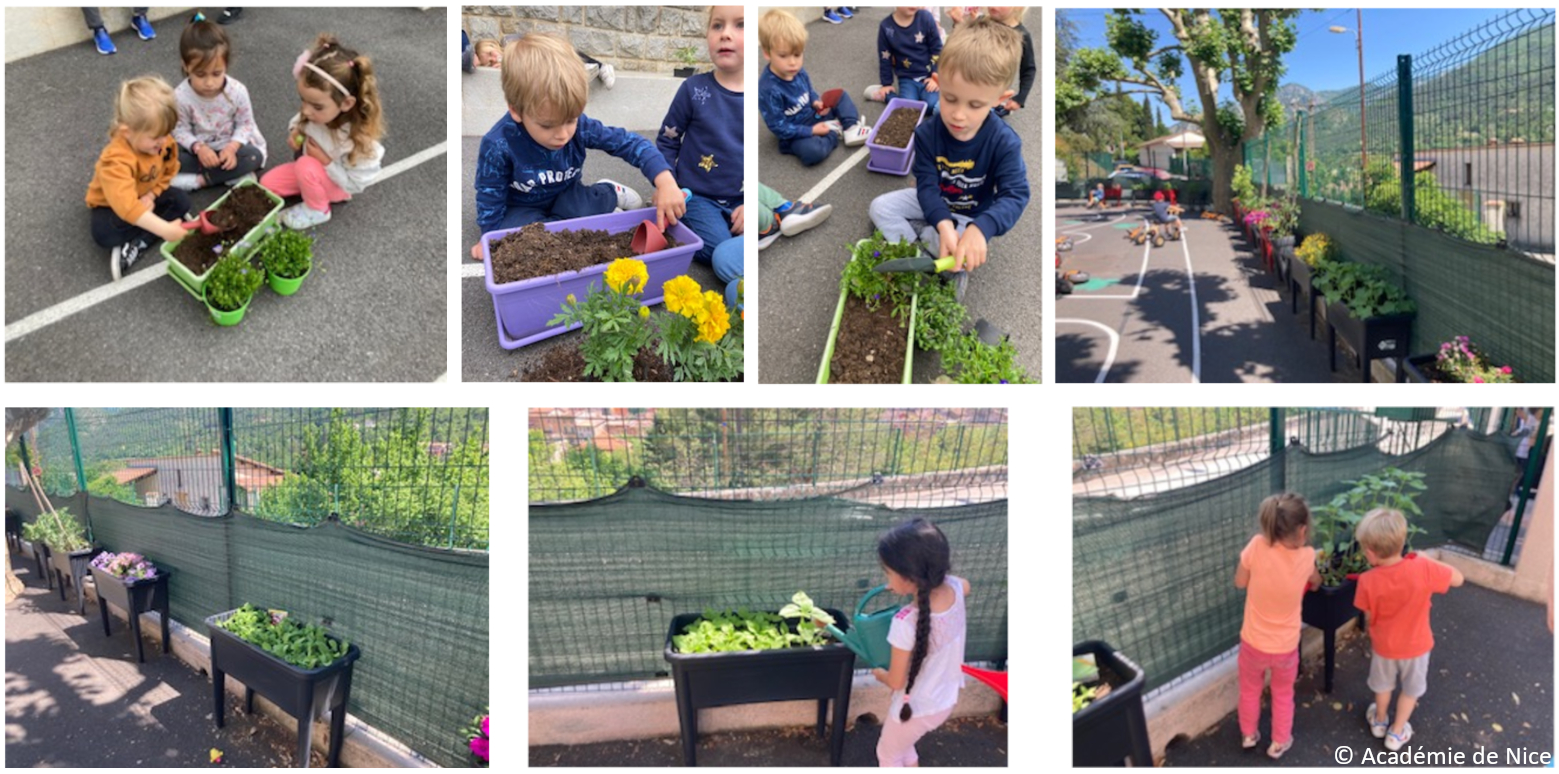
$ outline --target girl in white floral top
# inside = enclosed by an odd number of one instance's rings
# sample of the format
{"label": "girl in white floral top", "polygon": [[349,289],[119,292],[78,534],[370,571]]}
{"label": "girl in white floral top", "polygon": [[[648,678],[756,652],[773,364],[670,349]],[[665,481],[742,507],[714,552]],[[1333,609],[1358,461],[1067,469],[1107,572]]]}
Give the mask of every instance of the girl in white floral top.
{"label": "girl in white floral top", "polygon": [[178,106],[178,122],[173,135],[179,148],[181,174],[174,176],[171,186],[185,190],[195,190],[217,184],[235,185],[245,180],[253,180],[266,159],[266,143],[258,128],[247,89],[226,73],[233,57],[231,43],[224,29],[198,15],[180,36],[180,54],[186,78],[174,91]]}

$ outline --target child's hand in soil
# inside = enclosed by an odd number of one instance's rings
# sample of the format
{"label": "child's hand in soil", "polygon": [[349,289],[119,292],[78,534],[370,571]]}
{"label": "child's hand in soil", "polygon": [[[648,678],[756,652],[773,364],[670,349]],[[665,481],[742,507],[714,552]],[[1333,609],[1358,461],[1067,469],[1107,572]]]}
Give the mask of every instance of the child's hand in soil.
{"label": "child's hand in soil", "polygon": [[982,265],[986,261],[987,253],[987,241],[977,226],[971,224],[965,228],[962,237],[958,239],[957,246],[953,254],[955,258],[954,271],[962,270],[971,271]]}
{"label": "child's hand in soil", "polygon": [[739,236],[743,233],[744,223],[744,205],[739,205],[733,212],[731,218],[730,233]]}
{"label": "child's hand in soil", "polygon": [[237,151],[240,146],[236,143],[231,143],[222,150],[218,155],[222,170],[231,170],[235,168],[237,163]]}
{"label": "child's hand in soil", "polygon": [[311,138],[307,138],[306,144],[305,154],[317,160],[322,164],[329,165],[332,161],[331,157]]}
{"label": "child's hand in soil", "polygon": [[664,172],[656,177],[653,204],[657,212],[656,219],[657,227],[663,230],[678,223],[686,211],[686,199],[670,172]]}
{"label": "child's hand in soil", "polygon": [[220,161],[218,154],[214,152],[205,143],[200,143],[195,150],[195,154],[203,167],[208,168],[213,168],[219,165]]}

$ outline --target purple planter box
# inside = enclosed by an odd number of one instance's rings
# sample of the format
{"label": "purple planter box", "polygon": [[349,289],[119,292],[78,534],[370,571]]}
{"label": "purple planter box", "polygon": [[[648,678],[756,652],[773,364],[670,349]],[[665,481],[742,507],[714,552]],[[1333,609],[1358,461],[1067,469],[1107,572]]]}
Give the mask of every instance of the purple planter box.
{"label": "purple planter box", "polygon": [[[486,287],[493,299],[500,343],[505,349],[516,349],[557,335],[580,326],[550,326],[549,321],[559,313],[568,295],[584,299],[593,283],[598,289],[606,287],[602,276],[611,263],[604,263],[576,272],[568,272],[503,284],[495,283],[490,270],[485,275]],[[683,222],[666,231],[681,246],[635,257],[646,264],[649,280],[641,301],[647,305],[659,303],[663,297],[662,287],[665,282],[687,272],[693,256],[704,244]],[[547,223],[544,228],[552,232],[587,229],[604,230],[612,234],[630,232],[642,221],[655,219],[654,207]],[[484,267],[490,266],[489,244],[519,229],[509,229],[483,233],[481,242]]]}
{"label": "purple planter box", "polygon": [[886,117],[899,108],[911,108],[920,110],[920,117],[916,122],[917,127],[924,118],[927,106],[926,102],[893,97],[887,104],[867,140],[869,155],[867,170],[896,175],[908,174],[913,164],[914,156],[914,145],[913,138],[908,146],[902,149],[880,145],[875,142],[877,132]]}

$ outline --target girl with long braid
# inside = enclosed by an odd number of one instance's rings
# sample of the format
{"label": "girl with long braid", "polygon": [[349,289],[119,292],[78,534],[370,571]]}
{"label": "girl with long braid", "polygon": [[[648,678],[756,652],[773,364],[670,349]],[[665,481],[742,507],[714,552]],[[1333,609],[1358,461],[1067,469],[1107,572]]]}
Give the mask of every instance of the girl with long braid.
{"label": "girl with long braid", "polygon": [[880,766],[918,766],[915,742],[947,720],[957,701],[962,682],[966,624],[964,600],[971,590],[968,581],[948,574],[951,567],[951,550],[943,532],[927,520],[918,518],[898,525],[879,537],[878,554],[891,592],[915,597],[914,605],[902,608],[891,624],[888,639],[893,651],[888,669],[873,669],[873,676],[893,691],[877,752]]}

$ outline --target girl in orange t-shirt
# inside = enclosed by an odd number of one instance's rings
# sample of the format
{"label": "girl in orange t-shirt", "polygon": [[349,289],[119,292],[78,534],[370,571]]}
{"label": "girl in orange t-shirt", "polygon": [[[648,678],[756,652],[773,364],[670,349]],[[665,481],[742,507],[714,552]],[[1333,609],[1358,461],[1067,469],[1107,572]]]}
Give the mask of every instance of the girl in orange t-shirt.
{"label": "girl in orange t-shirt", "polygon": [[1302,599],[1306,588],[1319,588],[1320,578],[1315,565],[1315,549],[1309,546],[1310,513],[1304,499],[1293,492],[1266,497],[1259,509],[1261,533],[1254,536],[1242,551],[1235,577],[1235,587],[1247,590],[1238,662],[1240,696],[1238,714],[1244,749],[1254,748],[1259,742],[1260,699],[1266,674],[1271,671],[1272,711],[1272,742],[1267,751],[1270,758],[1279,758],[1293,745],[1294,685],[1298,673]]}

